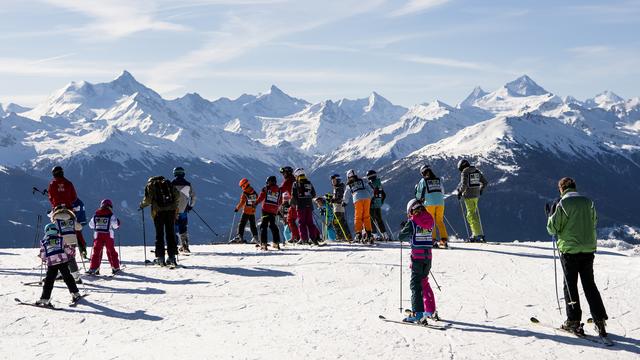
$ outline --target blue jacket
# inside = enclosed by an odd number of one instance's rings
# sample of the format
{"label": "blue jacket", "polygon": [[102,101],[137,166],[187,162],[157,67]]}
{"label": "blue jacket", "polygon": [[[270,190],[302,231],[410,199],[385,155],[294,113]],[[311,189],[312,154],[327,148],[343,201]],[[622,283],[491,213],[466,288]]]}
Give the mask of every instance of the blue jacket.
{"label": "blue jacket", "polygon": [[415,198],[423,202],[424,206],[444,205],[444,193],[445,191],[441,179],[436,177],[437,178],[428,179],[422,178],[416,186],[415,189]]}

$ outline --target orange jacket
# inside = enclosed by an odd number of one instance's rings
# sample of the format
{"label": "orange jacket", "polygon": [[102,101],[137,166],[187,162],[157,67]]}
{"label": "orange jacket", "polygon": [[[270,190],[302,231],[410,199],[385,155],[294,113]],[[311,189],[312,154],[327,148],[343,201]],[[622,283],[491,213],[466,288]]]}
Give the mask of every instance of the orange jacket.
{"label": "orange jacket", "polygon": [[237,210],[243,209],[243,213],[249,215],[254,215],[256,211],[258,195],[254,189],[249,185],[246,190],[241,194],[240,199],[238,203],[235,208]]}

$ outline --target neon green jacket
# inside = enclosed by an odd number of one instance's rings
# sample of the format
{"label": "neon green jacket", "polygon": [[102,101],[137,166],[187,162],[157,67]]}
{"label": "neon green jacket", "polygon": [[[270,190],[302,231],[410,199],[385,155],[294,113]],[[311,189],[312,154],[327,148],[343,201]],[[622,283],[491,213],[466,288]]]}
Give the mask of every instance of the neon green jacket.
{"label": "neon green jacket", "polygon": [[596,231],[597,215],[593,201],[586,197],[581,195],[574,189],[567,189],[562,195],[561,199],[548,219],[547,226],[548,233],[557,237],[558,248],[561,253],[573,254],[580,253],[592,253],[596,251]]}

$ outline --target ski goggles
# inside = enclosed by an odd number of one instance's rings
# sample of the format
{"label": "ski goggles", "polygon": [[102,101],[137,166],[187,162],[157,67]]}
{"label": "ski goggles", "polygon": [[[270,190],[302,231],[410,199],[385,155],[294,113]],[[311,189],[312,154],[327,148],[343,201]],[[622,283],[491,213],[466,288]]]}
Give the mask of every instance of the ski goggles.
{"label": "ski goggles", "polygon": [[411,214],[415,215],[420,213],[427,210],[425,208],[422,204],[419,203],[416,203],[410,210]]}

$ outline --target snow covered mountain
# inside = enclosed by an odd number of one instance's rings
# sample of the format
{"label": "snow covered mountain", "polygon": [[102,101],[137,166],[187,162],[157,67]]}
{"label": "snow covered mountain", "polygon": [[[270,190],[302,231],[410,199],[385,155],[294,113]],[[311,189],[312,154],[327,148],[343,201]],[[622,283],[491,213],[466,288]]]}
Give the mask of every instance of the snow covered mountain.
{"label": "snow covered mountain", "polygon": [[[258,189],[266,177],[285,164],[309,169],[319,193],[329,190],[329,174],[353,168],[361,172],[375,168],[386,181],[387,193],[397,195],[389,198],[389,215],[398,218],[416,180],[417,167],[428,161],[446,178],[446,189],[454,190],[458,174],[453,165],[459,158],[468,157],[478,162],[487,173],[495,190],[487,193],[487,203],[501,207],[485,219],[491,228],[513,214],[518,214],[518,220],[507,226],[506,234],[492,234],[493,238],[513,236],[509,229],[526,229],[525,218],[538,216],[541,201],[555,196],[547,193],[559,176],[569,174],[586,176],[589,180],[579,179],[589,189],[602,192],[603,183],[612,193],[598,198],[603,210],[601,221],[603,226],[640,225],[627,215],[640,211],[632,201],[620,206],[622,189],[640,194],[637,184],[630,184],[628,179],[637,178],[640,161],[640,98],[624,100],[609,91],[582,102],[570,96],[561,97],[548,91],[524,75],[491,92],[476,87],[456,108],[438,101],[406,108],[394,105],[376,92],[362,99],[325,100],[314,104],[287,94],[274,85],[264,94],[209,100],[194,93],[169,101],[125,72],[108,83],[72,82],[31,110],[12,106],[11,114],[0,107],[0,162],[8,187],[23,188],[26,176],[31,183],[22,194],[29,206],[0,210],[17,232],[35,216],[30,186],[45,187],[52,164],[62,164],[87,204],[108,196],[118,200],[127,220],[137,221],[136,206],[146,179],[153,174],[169,174],[174,165],[186,166],[202,199],[202,213],[228,230],[230,218],[224,212],[232,207],[238,192],[237,180],[247,175]],[[522,234],[528,238],[543,236],[537,227]],[[209,229],[194,224],[196,234],[204,239]],[[448,213],[455,225],[461,216]]]}

